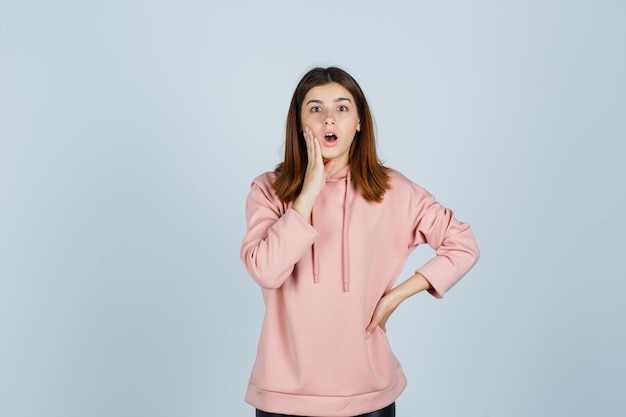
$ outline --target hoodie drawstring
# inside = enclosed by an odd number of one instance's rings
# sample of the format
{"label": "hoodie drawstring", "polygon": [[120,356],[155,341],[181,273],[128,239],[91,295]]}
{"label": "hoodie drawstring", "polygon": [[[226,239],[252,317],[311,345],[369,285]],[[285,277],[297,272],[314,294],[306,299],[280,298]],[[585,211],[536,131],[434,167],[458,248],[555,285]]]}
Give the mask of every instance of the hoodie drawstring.
{"label": "hoodie drawstring", "polygon": [[[344,196],[343,213],[342,236],[342,283],[344,292],[349,292],[349,286],[350,282],[349,273],[349,247],[348,230],[350,218],[351,192],[352,185],[350,171],[348,168],[346,179],[345,177],[346,187]],[[311,249],[313,262],[312,266],[314,283],[319,283],[319,256],[316,249],[316,243],[314,242]],[[311,225],[315,228],[314,216],[313,212],[311,212]]]}
{"label": "hoodie drawstring", "polygon": [[348,233],[348,225],[350,217],[349,212],[350,214],[351,195],[350,190],[352,185],[351,180],[350,170],[348,170],[346,180],[346,189],[344,198],[343,217],[342,240],[343,249],[342,252],[342,261],[343,267],[342,276],[343,288],[344,292],[349,292],[349,256]]}
{"label": "hoodie drawstring", "polygon": [[[319,283],[319,256],[317,256],[316,245],[315,241],[314,243],[313,241],[312,249],[313,269],[313,273],[314,283]],[[314,221],[313,210],[311,213],[311,224],[314,228]]]}

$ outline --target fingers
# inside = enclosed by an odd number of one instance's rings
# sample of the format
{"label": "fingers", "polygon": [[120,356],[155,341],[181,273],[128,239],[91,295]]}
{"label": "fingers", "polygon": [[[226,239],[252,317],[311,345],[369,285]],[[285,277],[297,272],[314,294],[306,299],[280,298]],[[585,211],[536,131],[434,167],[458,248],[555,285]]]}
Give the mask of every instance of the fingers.
{"label": "fingers", "polygon": [[379,308],[377,307],[370,323],[366,329],[366,338],[369,338],[374,331],[375,331],[376,327],[381,327],[382,331],[386,331],[386,323],[388,316],[383,315],[379,310]]}
{"label": "fingers", "polygon": [[307,151],[309,166],[312,166],[317,163],[323,163],[322,158],[321,148],[318,140],[313,134],[309,127],[305,127],[303,133],[305,141],[307,147]]}
{"label": "fingers", "polygon": [[303,132],[303,135],[305,142],[309,164],[313,158],[314,148],[312,140],[310,133],[310,130],[306,127]]}
{"label": "fingers", "polygon": [[394,312],[398,305],[397,298],[396,300],[390,292],[380,299],[375,309],[370,322],[366,329],[366,338],[369,338],[372,333],[376,330],[376,327],[380,327],[386,333],[386,324],[390,316]]}
{"label": "fingers", "polygon": [[312,203],[324,186],[326,174],[322,155],[321,146],[318,140],[313,134],[312,130],[309,127],[305,127],[303,131],[307,152],[307,156],[308,160],[305,174],[302,189],[300,194],[307,196],[307,199]]}
{"label": "fingers", "polygon": [[377,325],[378,325],[377,321],[372,320],[366,329],[366,338],[369,338],[371,335],[375,330]]}
{"label": "fingers", "polygon": [[382,314],[380,312],[380,300],[379,302],[375,309],[371,320],[369,324],[366,329],[366,338],[369,338],[379,324],[382,318]]}
{"label": "fingers", "polygon": [[323,165],[324,177],[326,178],[331,171],[334,164],[334,160],[330,160],[324,165],[320,142],[313,134],[309,127],[305,127],[303,133],[307,147],[308,159],[309,163],[309,167],[316,168]]}
{"label": "fingers", "polygon": [[372,321],[368,326],[366,330],[366,338],[369,338],[376,329],[378,327],[379,327],[384,331],[382,332],[386,332],[386,320],[383,321]]}

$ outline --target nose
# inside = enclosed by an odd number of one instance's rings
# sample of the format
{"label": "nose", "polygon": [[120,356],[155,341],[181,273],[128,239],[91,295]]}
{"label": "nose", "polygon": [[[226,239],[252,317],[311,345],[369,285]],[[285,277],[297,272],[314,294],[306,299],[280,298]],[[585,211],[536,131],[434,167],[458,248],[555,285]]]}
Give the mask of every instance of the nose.
{"label": "nose", "polygon": [[326,116],[324,120],[325,125],[334,125],[335,123],[335,121],[330,112],[327,112]]}

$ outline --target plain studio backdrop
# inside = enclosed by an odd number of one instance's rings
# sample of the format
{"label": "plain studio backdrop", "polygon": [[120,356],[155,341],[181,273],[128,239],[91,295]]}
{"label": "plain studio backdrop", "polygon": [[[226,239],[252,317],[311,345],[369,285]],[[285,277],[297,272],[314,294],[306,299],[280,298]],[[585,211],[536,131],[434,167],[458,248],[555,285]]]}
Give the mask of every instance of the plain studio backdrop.
{"label": "plain studio backdrop", "polygon": [[[244,204],[252,178],[282,161],[286,110],[298,79],[313,66],[341,65],[362,85],[373,110],[381,159],[430,191],[460,219],[471,224],[483,253],[479,264],[441,301],[422,293],[403,304],[391,318],[387,332],[410,383],[398,402],[399,416],[455,417],[623,416],[626,381],[625,235],[626,47],[626,6],[620,1],[292,1],[4,1],[0,3],[0,415],[9,417],[138,416],[253,416],[253,409],[242,401],[255,354],[263,311],[262,295],[239,261],[239,247],[245,231]],[[417,249],[400,278],[404,279],[434,253],[428,246]]]}

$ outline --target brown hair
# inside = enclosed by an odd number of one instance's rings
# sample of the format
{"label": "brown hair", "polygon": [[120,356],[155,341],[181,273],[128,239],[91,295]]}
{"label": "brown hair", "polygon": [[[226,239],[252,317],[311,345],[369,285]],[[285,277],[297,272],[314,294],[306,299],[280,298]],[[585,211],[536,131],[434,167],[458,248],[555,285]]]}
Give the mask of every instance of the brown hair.
{"label": "brown hair", "polygon": [[306,145],[302,134],[301,119],[301,109],[305,96],[312,88],[331,83],[338,83],[351,93],[354,98],[360,120],[360,132],[357,132],[349,152],[349,162],[351,175],[355,182],[360,187],[365,198],[370,201],[381,202],[385,191],[391,188],[388,170],[377,158],[373,120],[369,107],[364,94],[355,79],[342,69],[335,67],[322,68],[318,67],[311,70],[302,78],[294,91],[287,116],[286,129],[285,160],[274,169],[278,174],[272,186],[282,202],[289,202],[295,200],[302,188],[308,160]]}

